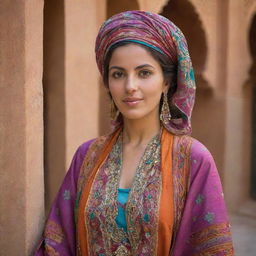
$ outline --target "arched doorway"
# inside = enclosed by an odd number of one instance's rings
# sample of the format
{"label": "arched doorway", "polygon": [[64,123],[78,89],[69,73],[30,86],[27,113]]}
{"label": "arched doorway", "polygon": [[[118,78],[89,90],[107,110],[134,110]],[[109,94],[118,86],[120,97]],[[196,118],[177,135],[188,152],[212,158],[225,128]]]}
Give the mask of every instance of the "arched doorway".
{"label": "arched doorway", "polygon": [[120,12],[126,11],[129,10],[138,10],[139,8],[139,6],[137,0],[118,0],[120,1],[114,0],[107,0],[107,17],[111,17],[111,16]]}
{"label": "arched doorway", "polygon": [[256,14],[255,14],[252,19],[252,20],[249,33],[249,43],[250,51],[252,58],[252,65],[250,69],[249,76],[250,74],[250,84],[252,87],[252,119],[251,117],[252,123],[252,153],[251,157],[252,161],[251,170],[251,194],[254,199],[256,199],[256,45],[255,41],[256,35]]}
{"label": "arched doorway", "polygon": [[[192,2],[188,0],[170,0],[164,7],[161,14],[175,23],[182,31],[186,37],[195,73],[196,83],[197,88],[195,106],[193,111],[192,120],[193,136],[206,145],[214,157],[219,170],[223,170],[224,160],[223,162],[224,149],[221,142],[224,136],[223,129],[224,131],[224,123],[220,116],[221,110],[223,113],[223,107],[224,103],[219,98],[215,97],[214,92],[215,85],[210,86],[208,82],[203,75],[206,68],[206,62],[208,55],[207,35],[200,16]],[[219,174],[223,177],[223,172]],[[209,135],[209,131],[211,131],[210,137]]]}
{"label": "arched doorway", "polygon": [[[203,78],[202,74],[205,69],[206,58],[207,54],[207,47],[206,36],[200,18],[197,13],[193,5],[190,1],[186,0],[171,0],[167,4],[163,9],[161,15],[166,17],[172,21],[181,29],[185,36],[187,40],[192,61],[195,72],[198,87],[207,86],[206,82]],[[193,24],[193,26],[190,25]]]}
{"label": "arched doorway", "polygon": [[56,194],[65,172],[65,128],[66,124],[65,120],[66,116],[65,109],[65,74],[64,59],[65,55],[64,32],[64,1],[60,0],[54,1],[46,0],[44,3],[44,17],[43,60],[43,71],[44,115],[44,156],[45,190],[45,207],[47,212]]}

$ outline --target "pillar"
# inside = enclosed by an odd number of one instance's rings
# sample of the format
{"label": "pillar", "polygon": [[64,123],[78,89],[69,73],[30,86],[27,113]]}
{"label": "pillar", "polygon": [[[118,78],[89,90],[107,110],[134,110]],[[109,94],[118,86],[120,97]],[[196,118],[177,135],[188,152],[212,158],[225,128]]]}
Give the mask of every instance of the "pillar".
{"label": "pillar", "polygon": [[1,214],[0,223],[1,230],[0,249],[0,255],[30,255],[39,237],[41,228],[44,218],[43,157],[43,143],[42,90],[42,56],[43,0],[18,0],[14,1],[2,0],[0,6],[1,13],[0,20],[0,71],[0,131],[1,135],[0,148],[0,170],[1,174],[0,185],[0,209]]}

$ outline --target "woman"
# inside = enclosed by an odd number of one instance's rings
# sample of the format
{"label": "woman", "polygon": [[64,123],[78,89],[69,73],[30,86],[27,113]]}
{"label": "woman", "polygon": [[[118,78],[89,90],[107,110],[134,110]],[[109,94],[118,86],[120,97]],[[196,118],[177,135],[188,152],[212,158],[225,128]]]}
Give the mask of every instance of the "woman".
{"label": "woman", "polygon": [[195,87],[194,74],[185,39],[181,31],[169,20],[159,15],[141,11],[128,11],[114,16],[102,25],[96,40],[96,60],[112,102],[112,122],[115,130],[109,135],[84,143],[77,151],[47,220],[43,238],[35,255],[172,255],[176,256],[193,255],[233,255],[233,250],[229,224],[226,212],[220,180],[212,157],[205,147],[196,140],[188,136],[191,132],[191,116],[195,95]]}

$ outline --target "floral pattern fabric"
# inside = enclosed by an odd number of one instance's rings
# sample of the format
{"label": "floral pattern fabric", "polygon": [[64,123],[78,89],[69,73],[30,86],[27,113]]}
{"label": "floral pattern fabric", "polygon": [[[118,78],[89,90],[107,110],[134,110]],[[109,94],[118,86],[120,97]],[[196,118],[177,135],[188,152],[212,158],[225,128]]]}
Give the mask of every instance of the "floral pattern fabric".
{"label": "floral pattern fabric", "polygon": [[[229,224],[219,177],[213,158],[207,149],[198,141],[187,136],[175,136],[173,147],[173,173],[174,195],[174,209],[175,213],[174,220],[173,238],[169,254],[173,256],[200,255],[234,255]],[[141,179],[139,171],[136,184],[132,187],[129,205],[135,204],[137,208],[127,206],[127,219],[129,234],[119,236],[119,231],[113,233],[114,237],[108,237],[107,231],[117,228],[115,221],[116,211],[107,205],[115,205],[116,201],[99,193],[98,187],[105,191],[116,186],[112,181],[111,173],[114,167],[106,161],[97,176],[91,190],[89,202],[86,211],[86,224],[90,233],[88,243],[90,251],[89,255],[113,255],[111,251],[115,251],[116,255],[126,255],[131,251],[136,255],[158,255],[155,249],[157,235],[151,233],[154,229],[156,212],[158,208],[157,200],[153,200],[159,192],[158,185],[161,179],[156,168],[149,168],[145,178]],[[74,211],[78,196],[79,178],[80,171],[89,152],[92,153],[90,146],[100,149],[91,141],[82,145],[76,153],[48,217],[41,243],[35,253],[36,256],[49,255],[55,255],[68,256],[77,255],[76,224]],[[117,166],[121,156],[116,155],[120,150],[116,143],[109,158],[116,161]],[[157,140],[153,143],[156,160],[159,155],[158,148],[161,146]],[[155,157],[146,157],[140,162],[144,163]],[[183,167],[186,162],[190,165],[186,171]],[[160,162],[152,162],[151,167],[157,166]],[[100,229],[93,230],[101,225],[106,226]],[[111,216],[110,220],[106,220],[106,216]],[[96,211],[102,207],[103,212]],[[99,202],[98,198],[102,198],[103,201]],[[101,236],[96,237],[95,232]],[[109,190],[108,195],[112,195]],[[131,202],[132,197],[135,201]],[[91,239],[100,239],[95,241]]]}

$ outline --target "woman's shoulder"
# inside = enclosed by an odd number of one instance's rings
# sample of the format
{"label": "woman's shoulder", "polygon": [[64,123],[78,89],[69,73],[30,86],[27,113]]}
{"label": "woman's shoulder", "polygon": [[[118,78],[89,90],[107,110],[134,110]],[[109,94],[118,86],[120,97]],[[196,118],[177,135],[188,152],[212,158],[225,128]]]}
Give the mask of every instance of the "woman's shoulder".
{"label": "woman's shoulder", "polygon": [[208,149],[203,143],[196,139],[192,137],[192,140],[190,152],[190,156],[193,160],[193,158],[202,159],[207,159],[212,161],[213,159],[212,155]]}
{"label": "woman's shoulder", "polygon": [[209,173],[211,173],[210,177],[211,176],[218,176],[218,173],[214,159],[211,153],[208,149],[203,143],[196,139],[192,137],[191,138],[191,142],[190,153],[189,158],[190,156],[190,165],[191,177],[192,181],[195,177],[208,177]]}
{"label": "woman's shoulder", "polygon": [[205,155],[210,154],[210,153],[206,146],[201,142],[197,139],[189,135],[174,135],[174,137],[176,141],[176,143],[180,145],[187,146],[190,148],[190,152],[193,154],[200,155]]}
{"label": "woman's shoulder", "polygon": [[187,157],[189,157],[191,162],[198,163],[214,163],[214,160],[212,155],[206,146],[201,142],[197,139],[191,136],[187,135],[183,135],[179,136],[175,136],[176,138],[176,144],[179,145],[180,151],[188,152],[187,153]]}
{"label": "woman's shoulder", "polygon": [[94,140],[95,142],[96,138],[92,138],[94,139],[91,139],[87,141],[84,142],[78,146],[77,152],[79,152],[81,154],[85,153],[83,154],[85,154],[90,146],[93,142]]}
{"label": "woman's shoulder", "polygon": [[76,151],[75,155],[85,156],[88,151],[88,150],[92,144],[94,144],[97,140],[97,138],[92,138],[94,139],[91,139],[87,141],[86,141],[79,145]]}
{"label": "woman's shoulder", "polygon": [[85,156],[89,149],[90,148],[95,147],[96,145],[96,147],[102,144],[106,141],[109,136],[110,135],[102,135],[104,136],[100,136],[89,140],[84,142],[78,146],[76,153],[76,155],[79,154],[77,155]]}
{"label": "woman's shoulder", "polygon": [[100,144],[105,138],[105,136],[101,136],[101,137],[91,139],[87,141],[86,141],[79,145],[74,154],[73,157],[70,167],[70,171],[74,176],[76,181],[78,179],[79,173],[83,163],[85,160],[87,156],[91,156],[90,152],[91,153],[95,152]]}

